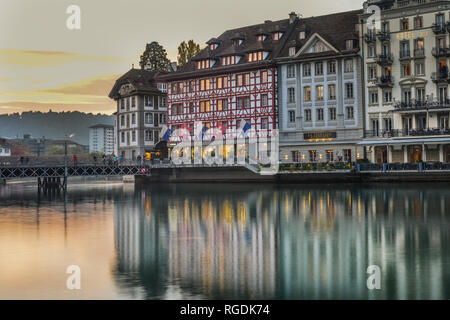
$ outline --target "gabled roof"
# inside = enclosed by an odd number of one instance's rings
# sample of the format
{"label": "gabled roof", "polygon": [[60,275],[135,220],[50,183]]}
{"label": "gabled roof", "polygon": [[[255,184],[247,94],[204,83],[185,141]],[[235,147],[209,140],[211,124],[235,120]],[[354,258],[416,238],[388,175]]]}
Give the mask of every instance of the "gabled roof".
{"label": "gabled roof", "polygon": [[[307,57],[319,56],[317,57],[333,54],[341,54],[359,52],[359,36],[357,32],[356,26],[359,22],[358,15],[362,13],[362,9],[344,12],[314,17],[299,19],[294,29],[287,40],[285,45],[281,51],[277,58],[285,58],[289,57],[289,47],[295,47],[299,51],[295,57],[309,56]],[[333,50],[332,51],[315,53],[307,53],[307,47],[313,43],[317,38]],[[350,51],[346,50],[345,44],[346,40],[354,40],[354,49]],[[305,32],[305,39],[299,39],[300,32]]]}
{"label": "gabled roof", "polygon": [[118,98],[120,95],[119,91],[122,86],[126,84],[130,84],[134,89],[136,91],[141,91],[148,92],[159,93],[155,82],[155,78],[158,73],[152,71],[140,69],[135,69],[133,68],[116,80],[115,84],[110,93],[109,96],[112,99]]}

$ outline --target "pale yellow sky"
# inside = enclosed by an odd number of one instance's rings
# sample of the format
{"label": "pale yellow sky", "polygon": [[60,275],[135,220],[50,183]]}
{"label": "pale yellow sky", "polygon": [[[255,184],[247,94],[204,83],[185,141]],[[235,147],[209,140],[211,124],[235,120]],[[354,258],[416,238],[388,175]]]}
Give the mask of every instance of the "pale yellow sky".
{"label": "pale yellow sky", "polygon": [[[176,61],[177,47],[181,41],[193,39],[202,45],[212,37],[218,36],[227,29],[260,23],[267,19],[274,20],[286,18],[292,10],[305,17],[361,8],[363,0],[277,0],[229,0],[225,1],[209,0],[166,0],[162,1],[146,0],[0,0],[0,114],[33,110],[49,111],[74,110],[109,113],[114,112],[115,105],[107,96],[116,78],[130,69],[133,62],[138,68],[139,57],[148,42],[157,41],[165,47],[172,61]],[[66,26],[68,5],[78,5],[81,10],[81,30],[69,30]]]}

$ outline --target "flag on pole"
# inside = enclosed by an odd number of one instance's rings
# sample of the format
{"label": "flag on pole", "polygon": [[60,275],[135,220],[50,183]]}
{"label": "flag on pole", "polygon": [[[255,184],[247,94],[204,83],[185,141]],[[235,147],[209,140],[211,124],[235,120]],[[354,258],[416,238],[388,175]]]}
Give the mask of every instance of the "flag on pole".
{"label": "flag on pole", "polygon": [[172,134],[172,130],[170,129],[165,125],[163,125],[160,136],[162,137],[162,140],[168,142]]}
{"label": "flag on pole", "polygon": [[245,137],[247,133],[251,128],[251,126],[246,120],[242,119],[240,123],[240,127],[242,128],[242,136]]}

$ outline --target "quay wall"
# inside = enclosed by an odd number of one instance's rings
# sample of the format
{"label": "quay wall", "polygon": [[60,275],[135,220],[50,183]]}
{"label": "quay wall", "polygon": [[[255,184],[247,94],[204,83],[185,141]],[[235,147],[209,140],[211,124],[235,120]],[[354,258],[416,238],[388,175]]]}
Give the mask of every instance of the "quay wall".
{"label": "quay wall", "polygon": [[359,173],[346,171],[324,172],[295,172],[279,173],[275,175],[262,175],[253,172],[244,167],[213,167],[191,168],[183,167],[185,168],[153,168],[150,172],[150,176],[136,176],[135,181],[137,184],[142,183],[157,182],[162,183],[199,183],[203,182],[208,183],[237,183],[241,182],[252,183],[353,183],[376,182],[450,182],[450,171],[435,171],[417,172],[411,171],[405,172],[401,171],[391,172],[365,172]]}

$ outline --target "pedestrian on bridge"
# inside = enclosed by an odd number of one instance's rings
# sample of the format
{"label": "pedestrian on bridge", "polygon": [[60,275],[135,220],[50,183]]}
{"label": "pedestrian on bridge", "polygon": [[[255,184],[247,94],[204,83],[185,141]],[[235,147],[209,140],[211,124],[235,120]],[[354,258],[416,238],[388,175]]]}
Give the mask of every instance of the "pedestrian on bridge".
{"label": "pedestrian on bridge", "polygon": [[75,155],[73,155],[73,163],[76,168],[77,165],[77,156]]}

